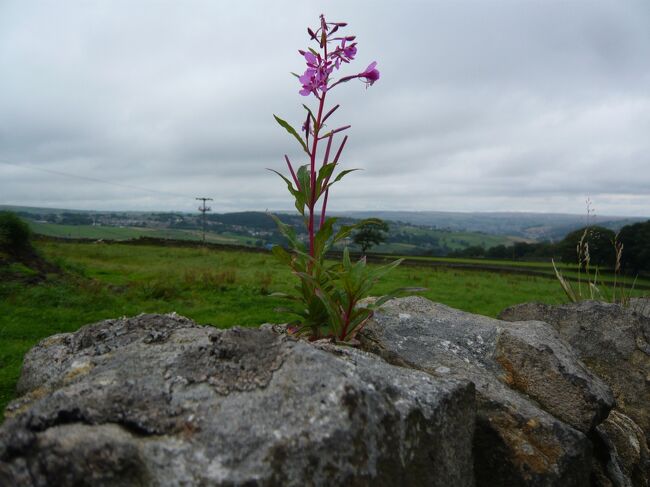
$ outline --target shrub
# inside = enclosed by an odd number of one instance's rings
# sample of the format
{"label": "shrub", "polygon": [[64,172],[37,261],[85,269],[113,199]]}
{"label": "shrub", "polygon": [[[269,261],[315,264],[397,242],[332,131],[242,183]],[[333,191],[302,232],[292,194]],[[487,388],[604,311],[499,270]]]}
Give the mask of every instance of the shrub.
{"label": "shrub", "polygon": [[0,250],[13,255],[23,254],[32,250],[31,240],[32,234],[30,229],[26,222],[12,212],[0,211]]}

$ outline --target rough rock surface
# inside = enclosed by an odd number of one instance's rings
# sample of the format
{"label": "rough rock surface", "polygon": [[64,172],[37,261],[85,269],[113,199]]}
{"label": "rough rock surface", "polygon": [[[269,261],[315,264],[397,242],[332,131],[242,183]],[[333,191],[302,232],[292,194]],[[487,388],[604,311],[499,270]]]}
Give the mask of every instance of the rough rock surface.
{"label": "rough rock surface", "polygon": [[646,441],[650,445],[650,307],[645,307],[647,300],[634,300],[630,309],[618,305],[593,301],[587,301],[559,306],[553,306],[536,303],[529,303],[508,308],[501,313],[501,319],[516,321],[529,320],[544,321],[554,327],[562,337],[573,347],[587,367],[604,380],[612,389],[616,398],[617,410],[628,416],[644,430]]}
{"label": "rough rock surface", "polygon": [[417,297],[392,300],[381,308],[365,328],[361,338],[364,347],[382,356],[392,363],[419,369],[436,376],[471,380],[476,386],[478,408],[474,449],[477,484],[488,486],[578,486],[589,485],[591,465],[591,444],[585,433],[591,432],[607,415],[613,404],[612,393],[606,385],[582,366],[576,356],[551,327],[542,323],[509,323],[467,313]]}
{"label": "rough rock surface", "polygon": [[646,297],[644,298],[633,298],[630,300],[630,304],[629,308],[634,311],[646,317],[650,318],[650,298]]}
{"label": "rough rock surface", "polygon": [[[161,485],[353,485],[404,485],[469,486],[473,484],[471,440],[475,421],[474,386],[467,381],[433,377],[422,372],[393,366],[373,355],[355,349],[325,345],[316,346],[265,330],[241,329],[222,330],[200,326],[174,315],[143,315],[135,318],[106,321],[84,327],[76,333],[56,335],[43,341],[27,355],[19,389],[23,395],[7,408],[7,419],[0,429],[0,485]],[[577,449],[582,438],[568,428],[560,433],[575,439]]]}
{"label": "rough rock surface", "polygon": [[628,417],[619,412],[614,410],[602,424],[597,427],[597,432],[605,448],[601,449],[606,457],[602,462],[605,466],[607,478],[612,480],[611,485],[626,487],[650,487],[650,453],[645,441],[644,434],[640,427]]}

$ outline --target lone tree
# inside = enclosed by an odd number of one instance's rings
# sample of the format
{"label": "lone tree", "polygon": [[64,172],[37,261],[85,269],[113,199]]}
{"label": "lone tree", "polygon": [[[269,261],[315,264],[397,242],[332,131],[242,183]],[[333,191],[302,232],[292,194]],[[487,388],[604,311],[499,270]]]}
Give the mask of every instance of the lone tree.
{"label": "lone tree", "polygon": [[388,225],[382,220],[375,219],[362,224],[353,236],[354,243],[360,246],[363,254],[373,246],[382,243],[387,239],[385,234],[389,229]]}
{"label": "lone tree", "polygon": [[12,212],[0,211],[0,251],[8,253],[10,255],[17,256],[32,252],[31,237],[32,235],[29,226],[22,219]]}

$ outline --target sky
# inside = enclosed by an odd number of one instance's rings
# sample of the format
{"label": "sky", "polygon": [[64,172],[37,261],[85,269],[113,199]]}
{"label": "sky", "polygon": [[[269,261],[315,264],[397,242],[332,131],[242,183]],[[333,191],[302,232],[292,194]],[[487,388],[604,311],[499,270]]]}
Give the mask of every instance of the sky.
{"label": "sky", "polygon": [[357,58],[342,72],[355,75],[375,60],[382,78],[369,89],[360,80],[340,85],[327,98],[340,105],[331,124],[352,126],[340,166],[361,169],[334,186],[328,204],[332,210],[518,211],[584,213],[588,197],[597,215],[650,216],[650,3],[646,0],[461,0],[342,1],[102,0],[1,0],[0,5],[0,204],[99,210],[193,210],[198,196],[211,197],[213,211],[290,209],[293,205],[284,183],[265,168],[285,171],[283,156],[287,153],[297,165],[307,163],[295,141],[273,120],[273,113],[300,127],[304,118],[303,102],[315,106],[315,98],[299,96],[300,83],[289,73],[304,71],[304,60],[297,51],[308,46],[307,26],[316,26],[321,12],[330,20],[349,22],[345,32],[358,38]]}

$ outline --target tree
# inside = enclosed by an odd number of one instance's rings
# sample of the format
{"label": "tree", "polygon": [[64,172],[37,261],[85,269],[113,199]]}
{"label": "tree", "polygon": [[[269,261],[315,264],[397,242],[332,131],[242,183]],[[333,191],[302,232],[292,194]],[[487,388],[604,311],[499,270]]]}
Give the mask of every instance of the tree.
{"label": "tree", "polygon": [[353,236],[354,243],[360,246],[363,254],[373,246],[381,243],[385,241],[386,237],[385,233],[387,233],[389,229],[388,225],[383,221],[380,220],[376,221],[372,221],[362,224]]}
{"label": "tree", "polygon": [[646,222],[625,226],[619,231],[618,239],[623,245],[623,250],[621,256],[621,263],[624,269],[636,273],[640,271],[650,271],[650,219]]}
{"label": "tree", "polygon": [[613,242],[615,234],[612,230],[598,226],[590,226],[575,231],[568,234],[562,241],[558,243],[558,253],[560,254],[562,262],[572,264],[578,264],[578,246],[581,242],[588,245],[590,264],[596,266],[613,266],[615,263],[615,251]]}
{"label": "tree", "polygon": [[18,255],[23,254],[32,250],[31,241],[31,231],[27,223],[15,214],[11,212],[4,211],[0,213],[0,250],[13,255]]}

